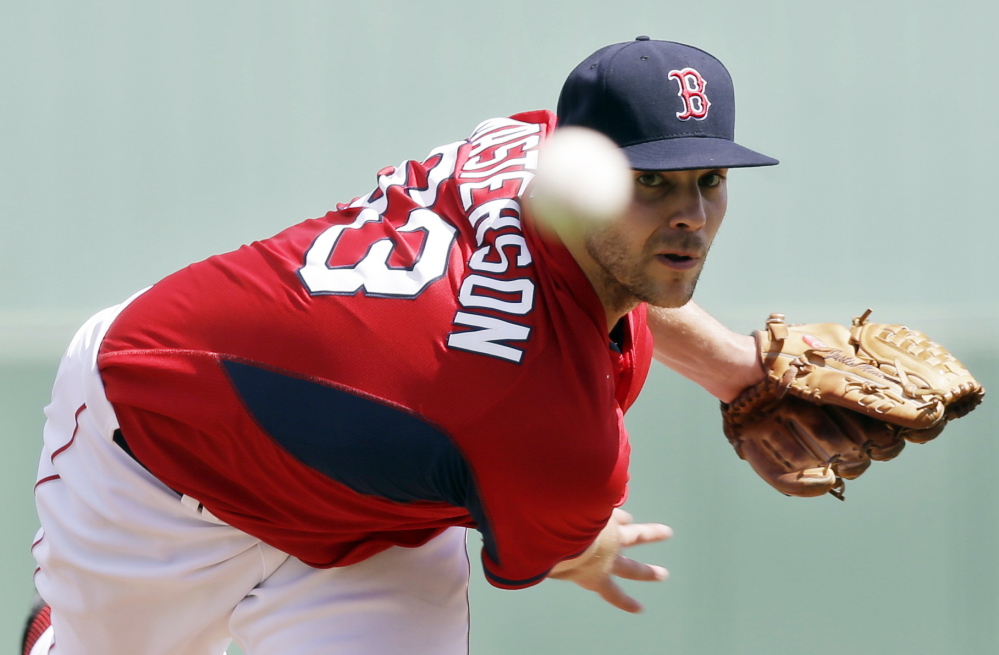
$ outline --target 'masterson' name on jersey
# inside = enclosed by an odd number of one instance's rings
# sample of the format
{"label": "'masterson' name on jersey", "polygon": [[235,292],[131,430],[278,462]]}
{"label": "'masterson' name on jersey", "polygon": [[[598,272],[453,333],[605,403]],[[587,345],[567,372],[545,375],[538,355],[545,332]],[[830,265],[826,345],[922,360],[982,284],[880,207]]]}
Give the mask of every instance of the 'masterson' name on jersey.
{"label": "'masterson' name on jersey", "polygon": [[[461,203],[476,234],[477,249],[468,262],[469,272],[464,279],[458,295],[460,310],[455,314],[454,324],[467,329],[450,333],[447,343],[449,347],[520,362],[524,350],[509,343],[528,341],[532,328],[515,321],[519,317],[524,317],[534,308],[535,284],[526,271],[533,261],[522,231],[520,199],[536,171],[541,126],[502,119],[482,123],[470,138],[472,147],[464,164],[456,176]],[[515,188],[511,198],[509,191],[497,199],[496,194],[511,185]],[[482,313],[482,309],[493,310],[492,316]]]}

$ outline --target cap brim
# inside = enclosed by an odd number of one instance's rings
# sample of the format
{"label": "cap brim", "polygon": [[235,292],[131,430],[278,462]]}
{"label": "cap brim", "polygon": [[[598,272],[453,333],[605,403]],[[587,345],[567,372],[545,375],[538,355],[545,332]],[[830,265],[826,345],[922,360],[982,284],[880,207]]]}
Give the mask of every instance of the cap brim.
{"label": "cap brim", "polygon": [[739,145],[727,139],[706,137],[682,137],[641,143],[622,147],[634,170],[680,170],[771,166],[780,163],[776,160]]}

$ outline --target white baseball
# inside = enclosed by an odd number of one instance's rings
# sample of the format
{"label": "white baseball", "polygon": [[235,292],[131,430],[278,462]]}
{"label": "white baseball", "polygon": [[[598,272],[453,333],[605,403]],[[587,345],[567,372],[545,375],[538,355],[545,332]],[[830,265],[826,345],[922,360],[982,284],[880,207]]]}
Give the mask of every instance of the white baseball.
{"label": "white baseball", "polygon": [[621,149],[608,137],[596,131],[586,128],[571,126],[556,130],[541,146],[538,165],[529,202],[530,211],[537,222],[563,234],[567,231],[584,231],[611,221],[624,214],[632,198],[633,180],[629,163]]}

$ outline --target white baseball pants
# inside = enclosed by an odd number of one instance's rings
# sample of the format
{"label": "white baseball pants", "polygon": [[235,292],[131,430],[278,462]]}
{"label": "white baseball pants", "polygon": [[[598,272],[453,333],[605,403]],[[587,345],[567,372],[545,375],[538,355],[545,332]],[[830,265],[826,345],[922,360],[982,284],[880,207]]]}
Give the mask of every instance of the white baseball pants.
{"label": "white baseball pants", "polygon": [[467,560],[464,528],[452,528],[420,548],[393,548],[358,564],[330,569],[315,569],[198,509],[199,503],[164,486],[111,440],[118,424],[97,372],[96,357],[102,337],[122,305],[97,314],[78,331],[60,365],[49,405],[35,496],[41,527],[32,550],[38,564],[35,580],[38,591],[52,609],[55,655],[220,655],[235,638],[249,655],[465,655],[468,650]]}

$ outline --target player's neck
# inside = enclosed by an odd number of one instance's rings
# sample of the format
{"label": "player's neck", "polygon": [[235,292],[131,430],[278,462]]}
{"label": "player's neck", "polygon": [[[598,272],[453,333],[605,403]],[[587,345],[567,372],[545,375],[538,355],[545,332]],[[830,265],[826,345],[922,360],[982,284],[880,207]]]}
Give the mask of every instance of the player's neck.
{"label": "player's neck", "polygon": [[609,334],[624,316],[640,304],[639,300],[617,282],[592,256],[587,248],[584,236],[578,233],[572,234],[558,234],[561,241],[580,267],[603,306],[606,318],[606,327]]}

